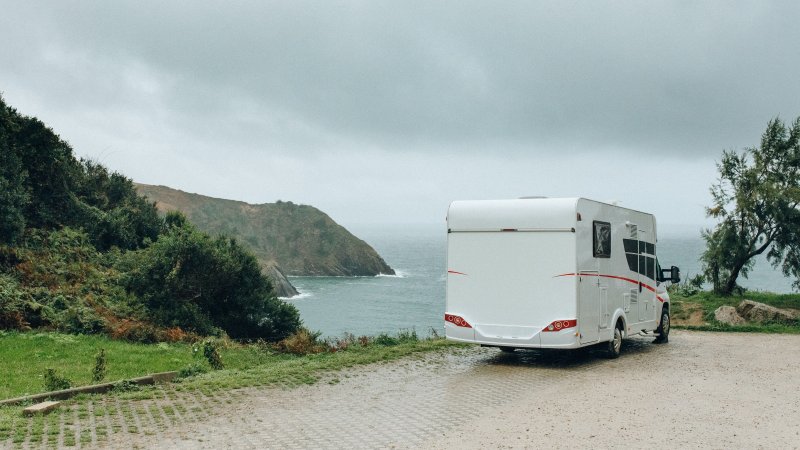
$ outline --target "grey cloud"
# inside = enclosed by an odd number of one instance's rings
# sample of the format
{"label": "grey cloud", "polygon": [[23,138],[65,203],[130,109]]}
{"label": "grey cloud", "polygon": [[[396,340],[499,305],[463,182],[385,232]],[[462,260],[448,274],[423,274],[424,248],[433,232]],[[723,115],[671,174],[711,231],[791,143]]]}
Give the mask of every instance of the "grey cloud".
{"label": "grey cloud", "polygon": [[[16,53],[4,51],[4,58],[20,56],[41,70],[48,68],[47,53],[60,52],[101,72],[87,75],[78,67],[54,75],[63,76],[61,98],[86,108],[94,100],[111,108],[130,102],[118,88],[132,66],[150,69],[155,80],[168,80],[159,107],[178,117],[187,131],[216,134],[253,132],[243,145],[280,141],[305,151],[340,141],[356,146],[390,149],[505,149],[509,152],[538,148],[621,148],[636,151],[668,151],[687,156],[751,144],[773,115],[796,116],[800,88],[793,78],[800,68],[797,45],[800,35],[794,21],[800,11],[797,3],[661,2],[217,2],[138,2],[15,4],[5,22],[19,47]],[[266,117],[262,132],[259,120],[236,113],[243,105]],[[220,111],[230,116],[232,123],[220,123]]]}

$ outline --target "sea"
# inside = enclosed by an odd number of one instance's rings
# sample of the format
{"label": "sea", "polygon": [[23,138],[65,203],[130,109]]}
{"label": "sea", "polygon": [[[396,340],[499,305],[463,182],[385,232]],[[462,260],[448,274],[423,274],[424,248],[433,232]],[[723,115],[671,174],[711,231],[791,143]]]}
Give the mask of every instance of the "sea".
{"label": "sea", "polygon": [[[347,227],[351,232],[371,245],[395,271],[395,275],[381,275],[373,277],[290,277],[291,281],[302,294],[286,300],[298,308],[305,326],[313,331],[319,331],[324,337],[337,337],[348,333],[374,336],[382,333],[395,334],[402,331],[414,331],[420,336],[443,333],[446,269],[446,224],[440,226],[430,225],[377,226]],[[701,273],[699,259],[705,245],[698,231],[696,235],[687,233],[660,237],[657,248],[658,258],[663,267],[678,266],[684,280]],[[751,290],[761,290],[782,293],[792,292],[792,279],[785,277],[779,269],[774,269],[763,257],[758,259],[747,279],[740,278],[739,284]]]}

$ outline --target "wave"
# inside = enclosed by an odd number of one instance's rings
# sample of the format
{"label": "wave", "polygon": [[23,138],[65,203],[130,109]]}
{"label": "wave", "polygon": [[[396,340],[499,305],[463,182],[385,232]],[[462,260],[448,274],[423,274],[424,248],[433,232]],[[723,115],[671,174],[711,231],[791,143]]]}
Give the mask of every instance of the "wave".
{"label": "wave", "polygon": [[305,293],[300,293],[297,295],[290,297],[277,297],[281,300],[298,300],[311,297],[313,296],[313,294],[308,292],[303,292]]}
{"label": "wave", "polygon": [[395,274],[393,275],[387,274],[383,274],[381,273],[375,276],[376,277],[397,278],[405,278],[409,275],[405,272],[399,270],[395,270]]}

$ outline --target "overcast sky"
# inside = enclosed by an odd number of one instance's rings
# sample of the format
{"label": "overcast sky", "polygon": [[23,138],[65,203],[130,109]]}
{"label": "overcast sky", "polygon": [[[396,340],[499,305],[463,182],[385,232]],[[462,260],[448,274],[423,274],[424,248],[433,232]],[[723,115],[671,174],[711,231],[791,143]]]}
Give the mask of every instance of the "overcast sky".
{"label": "overcast sky", "polygon": [[347,227],[375,223],[443,223],[449,201],[461,199],[512,198],[529,195],[574,196],[620,201],[622,205],[655,213],[665,233],[671,225],[700,229],[721,150],[756,146],[769,119],[779,116],[788,122],[800,114],[800,2],[723,2],[406,1],[165,2],[161,1],[23,2],[0,0],[0,91],[7,102],[25,114],[39,117],[71,144],[79,156],[94,159],[140,182],[166,185],[186,191],[256,203],[285,200],[314,205]]}

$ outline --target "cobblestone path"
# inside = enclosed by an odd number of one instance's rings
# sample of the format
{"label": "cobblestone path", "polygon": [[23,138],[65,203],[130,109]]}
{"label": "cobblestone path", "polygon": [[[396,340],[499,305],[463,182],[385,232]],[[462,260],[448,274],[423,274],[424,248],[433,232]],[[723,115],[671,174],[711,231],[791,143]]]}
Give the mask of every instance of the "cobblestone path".
{"label": "cobblestone path", "polygon": [[393,362],[363,366],[331,374],[315,385],[292,388],[251,388],[228,391],[179,392],[166,385],[155,400],[127,400],[99,397],[50,424],[45,420],[43,442],[16,442],[17,447],[128,448],[523,448],[627,447],[728,448],[754,447],[795,448],[800,444],[800,394],[796,386],[800,375],[800,336],[755,334],[701,333],[675,331],[668,345],[656,345],[643,338],[626,339],[620,359],[606,360],[596,351],[558,352],[520,351],[508,355],[491,348],[470,347],[412,356]]}

